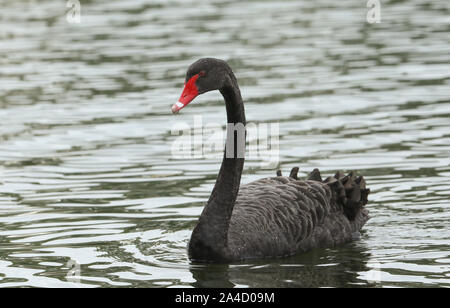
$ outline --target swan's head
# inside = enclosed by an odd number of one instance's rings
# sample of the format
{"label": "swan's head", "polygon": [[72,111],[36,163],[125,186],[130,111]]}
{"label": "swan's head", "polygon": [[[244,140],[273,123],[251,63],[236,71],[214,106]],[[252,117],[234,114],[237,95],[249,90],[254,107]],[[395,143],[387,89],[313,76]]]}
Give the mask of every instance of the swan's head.
{"label": "swan's head", "polygon": [[226,86],[229,81],[229,73],[231,69],[225,61],[212,58],[204,58],[195,62],[189,67],[187,72],[183,91],[177,103],[172,106],[172,112],[177,113],[195,99],[199,95],[214,90],[219,90]]}

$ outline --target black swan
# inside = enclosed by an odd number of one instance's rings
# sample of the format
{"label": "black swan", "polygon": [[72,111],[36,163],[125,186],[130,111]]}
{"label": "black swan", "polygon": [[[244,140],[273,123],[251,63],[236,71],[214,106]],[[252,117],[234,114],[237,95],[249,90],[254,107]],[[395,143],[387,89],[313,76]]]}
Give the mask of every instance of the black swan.
{"label": "black swan", "polygon": [[[188,247],[189,258],[195,262],[227,262],[258,258],[271,258],[288,256],[319,247],[332,247],[352,240],[369,218],[367,209],[363,207],[367,202],[369,191],[362,176],[356,177],[352,171],[346,176],[340,172],[324,181],[316,168],[306,180],[298,180],[298,167],[292,170],[289,177],[284,177],[279,170],[276,177],[262,179],[240,186],[241,176],[244,164],[244,157],[237,155],[238,142],[242,142],[245,150],[245,138],[236,138],[236,131],[227,130],[227,140],[234,140],[235,151],[231,158],[226,151],[215,186],[192,234]],[[219,90],[225,100],[228,123],[246,125],[244,106],[235,75],[225,61],[211,58],[203,58],[190,65],[186,75],[184,90],[179,100],[172,108],[172,113],[177,113],[199,95],[212,90]]]}

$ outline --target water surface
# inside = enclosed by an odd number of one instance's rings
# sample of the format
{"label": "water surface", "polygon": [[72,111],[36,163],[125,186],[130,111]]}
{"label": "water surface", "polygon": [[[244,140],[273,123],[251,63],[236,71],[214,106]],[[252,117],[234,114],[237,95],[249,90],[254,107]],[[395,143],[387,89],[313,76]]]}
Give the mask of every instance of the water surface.
{"label": "water surface", "polygon": [[[44,287],[343,287],[366,286],[427,287],[450,286],[450,116],[449,1],[382,1],[381,23],[367,24],[365,1],[138,1],[81,1],[81,24],[67,23],[65,1],[1,1],[0,30],[0,287],[23,286]],[[228,60],[237,75],[246,104],[247,118],[252,123],[280,123],[279,165],[267,169],[263,157],[247,160],[243,182],[274,175],[277,167],[286,172],[299,165],[303,176],[316,167],[326,176],[338,170],[355,170],[365,175],[372,192],[368,206],[372,217],[358,241],[331,249],[316,250],[289,259],[256,261],[226,265],[195,265],[187,260],[186,247],[191,231],[213,186],[220,164],[220,157],[174,159],[170,151],[176,138],[170,131],[180,123],[193,127],[196,116],[201,115],[203,123],[225,123],[225,110],[219,93],[208,93],[174,117],[169,110],[180,94],[187,66],[204,55]]]}

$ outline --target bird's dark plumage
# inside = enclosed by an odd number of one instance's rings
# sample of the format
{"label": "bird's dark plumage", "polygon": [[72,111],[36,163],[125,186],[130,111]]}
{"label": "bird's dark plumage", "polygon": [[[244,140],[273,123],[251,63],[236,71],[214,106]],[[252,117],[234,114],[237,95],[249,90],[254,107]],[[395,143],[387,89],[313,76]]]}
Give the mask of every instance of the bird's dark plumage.
{"label": "bird's dark plumage", "polygon": [[[366,203],[369,190],[364,187],[362,176],[359,183],[349,176],[343,177],[326,182],[322,181],[318,169],[314,170],[306,181],[297,179],[298,168],[294,168],[290,177],[277,177],[261,179],[246,185],[242,185],[232,214],[228,236],[228,243],[234,253],[234,259],[259,258],[268,256],[280,257],[302,252],[318,247],[332,247],[352,240],[352,234],[359,231],[368,219],[368,211],[363,208]],[[356,200],[357,195],[354,191],[360,191],[360,197]],[[352,189],[345,189],[346,184]]]}
{"label": "bird's dark plumage", "polygon": [[[355,233],[359,231],[368,219],[368,211],[364,209],[369,191],[363,177],[356,177],[352,171],[347,176],[340,172],[323,180],[318,169],[314,169],[305,181],[298,179],[299,168],[293,168],[288,177],[283,177],[281,171],[277,171],[276,177],[262,179],[245,185],[239,186],[244,164],[244,158],[228,157],[226,150],[215,186],[192,234],[188,249],[190,260],[205,262],[225,262],[256,258],[280,257],[306,251],[318,247],[331,247],[352,240]],[[172,107],[173,112],[177,112],[191,102],[197,95],[214,90],[219,90],[225,101],[228,123],[246,125],[244,106],[235,75],[225,61],[210,58],[199,60],[190,66],[186,75],[185,88],[179,102]],[[245,138],[233,138],[233,132],[226,138],[234,143],[234,149],[241,147],[245,148]]]}

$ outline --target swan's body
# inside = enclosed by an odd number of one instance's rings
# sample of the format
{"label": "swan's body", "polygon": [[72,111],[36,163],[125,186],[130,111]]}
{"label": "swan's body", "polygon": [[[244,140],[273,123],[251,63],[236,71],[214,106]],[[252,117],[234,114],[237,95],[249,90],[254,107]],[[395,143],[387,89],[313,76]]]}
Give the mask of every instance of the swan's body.
{"label": "swan's body", "polygon": [[[314,170],[306,181],[297,179],[298,168],[293,169],[289,177],[284,177],[280,174],[276,177],[263,179],[240,186],[240,181],[244,163],[244,158],[224,156],[221,169],[215,186],[189,242],[189,256],[192,260],[206,262],[232,261],[255,258],[283,257],[318,247],[330,247],[353,240],[352,236],[359,231],[368,219],[368,211],[362,207],[367,203],[368,190],[362,177],[357,178],[351,173],[345,177],[340,173],[323,181],[318,170]],[[185,89],[178,103],[171,108],[174,113],[185,107],[199,94],[216,89],[220,90],[225,99],[227,109],[228,123],[246,123],[243,103],[236,79],[228,65],[223,61],[215,59],[201,59],[193,64],[187,72]],[[234,140],[235,149],[239,140]]]}

